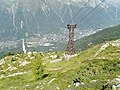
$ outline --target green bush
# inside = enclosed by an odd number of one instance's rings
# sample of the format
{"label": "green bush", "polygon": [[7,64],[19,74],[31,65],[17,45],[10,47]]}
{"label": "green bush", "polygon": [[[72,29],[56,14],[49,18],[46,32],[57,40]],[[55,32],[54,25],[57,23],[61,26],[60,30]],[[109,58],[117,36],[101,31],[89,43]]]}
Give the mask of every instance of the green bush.
{"label": "green bush", "polygon": [[44,73],[44,66],[42,64],[42,60],[40,59],[35,59],[32,61],[33,69],[32,70],[36,80],[40,80],[43,79]]}

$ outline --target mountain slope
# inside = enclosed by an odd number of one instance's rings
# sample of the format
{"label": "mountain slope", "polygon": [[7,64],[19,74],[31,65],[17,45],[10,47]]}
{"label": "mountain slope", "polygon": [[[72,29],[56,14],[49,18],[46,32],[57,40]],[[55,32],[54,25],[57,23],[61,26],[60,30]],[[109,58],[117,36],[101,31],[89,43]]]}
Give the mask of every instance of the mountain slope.
{"label": "mountain slope", "polygon": [[[44,51],[53,50],[57,50],[60,46],[68,41],[68,30],[66,27],[67,24],[82,7],[85,3],[88,0],[37,0],[0,0],[0,48],[1,48],[0,52],[0,56],[1,56],[7,51],[11,51],[15,50],[16,52],[18,51],[22,51],[22,39],[25,39],[25,43],[27,51],[30,51],[34,49],[37,50]],[[114,25],[119,24],[120,18],[120,8],[118,4],[119,1],[117,1],[109,0],[110,1],[106,1],[100,5],[97,9],[82,21],[81,22],[77,27],[76,33],[75,35],[75,39],[79,39],[84,36],[87,36],[96,31],[103,28],[108,27],[111,25]],[[98,4],[102,0],[90,0],[90,1],[78,15],[71,23],[76,23],[82,18]]]}
{"label": "mountain slope", "polygon": [[84,50],[92,46],[103,43],[107,41],[116,40],[116,39],[120,39],[120,25],[118,25],[116,26],[104,29],[103,30],[89,36],[81,38],[80,40],[76,40],[75,45],[77,51],[82,50]]}
{"label": "mountain slope", "polygon": [[[89,89],[94,90],[98,89],[99,90],[111,90],[115,88],[119,90],[120,80],[120,71],[119,73],[120,67],[120,40],[116,40],[118,41],[113,41],[101,44],[89,49],[82,52],[78,53],[78,56],[70,59],[71,60],[65,60],[64,57],[63,53],[58,52],[48,53],[30,52],[25,55],[26,54],[19,54],[12,56],[8,56],[0,60],[0,89],[3,90],[9,89],[14,90],[24,89],[29,90],[40,90],[38,89],[47,90],[64,90],[68,89],[73,90],[73,89],[80,90]],[[44,77],[42,77],[42,80],[38,80],[36,81],[34,77],[35,77],[33,69],[35,65],[37,68],[42,61],[42,65],[44,65]],[[43,73],[39,74],[38,72],[38,76],[42,74]],[[36,64],[32,65],[34,64],[32,63],[38,63]]]}

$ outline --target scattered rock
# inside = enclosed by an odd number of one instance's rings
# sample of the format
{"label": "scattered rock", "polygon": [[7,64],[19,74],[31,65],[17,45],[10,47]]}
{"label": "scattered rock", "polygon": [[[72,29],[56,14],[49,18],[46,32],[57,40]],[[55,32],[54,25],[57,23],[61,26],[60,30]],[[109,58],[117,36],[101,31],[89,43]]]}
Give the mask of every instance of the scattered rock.
{"label": "scattered rock", "polygon": [[59,62],[63,60],[61,59],[58,59],[50,61],[52,63]]}
{"label": "scattered rock", "polygon": [[84,82],[79,83],[82,85],[84,85]]}
{"label": "scattered rock", "polygon": [[18,60],[19,58],[20,57],[16,57],[14,58]]}
{"label": "scattered rock", "polygon": [[20,62],[20,65],[18,66],[24,66],[30,63],[31,62],[29,62],[25,60],[26,61]]}
{"label": "scattered rock", "polygon": [[34,55],[38,53],[34,51],[33,53]]}
{"label": "scattered rock", "polygon": [[79,87],[80,86],[80,82],[78,82],[74,83],[75,88],[76,87]]}
{"label": "scattered rock", "polygon": [[116,90],[116,86],[114,84],[112,88],[114,90]]}
{"label": "scattered rock", "polygon": [[5,77],[11,77],[24,74],[28,72],[19,72],[17,73],[11,74]]}
{"label": "scattered rock", "polygon": [[80,85],[84,85],[84,82],[82,82],[81,83],[80,78],[73,80],[73,84],[75,87],[79,87]]}
{"label": "scattered rock", "polygon": [[96,59],[106,59],[106,57],[96,57]]}
{"label": "scattered rock", "polygon": [[2,65],[2,68],[4,68],[4,65]]}
{"label": "scattered rock", "polygon": [[16,87],[12,86],[8,89],[11,90],[16,90]]}
{"label": "scattered rock", "polygon": [[40,88],[40,90],[44,89],[43,85],[41,85]]}
{"label": "scattered rock", "polygon": [[119,83],[116,87],[120,89],[120,85]]}
{"label": "scattered rock", "polygon": [[47,84],[45,83],[44,81],[43,85]]}
{"label": "scattered rock", "polygon": [[47,83],[50,84],[56,79],[54,78],[52,79]]}
{"label": "scattered rock", "polygon": [[12,67],[11,64],[6,70],[12,71],[18,69],[16,67]]}
{"label": "scattered rock", "polygon": [[55,59],[57,58],[57,55],[51,55],[50,58]]}
{"label": "scattered rock", "polygon": [[60,90],[60,87],[58,86],[55,88],[58,90]]}
{"label": "scattered rock", "polygon": [[30,56],[31,58],[32,52],[28,52],[27,55],[30,59]]}
{"label": "scattered rock", "polygon": [[113,85],[112,88],[114,90],[120,90],[120,84],[116,85]]}
{"label": "scattered rock", "polygon": [[72,87],[70,86],[72,85],[68,85],[68,88]]}
{"label": "scattered rock", "polygon": [[26,73],[28,72],[17,72],[19,73],[10,74],[7,76],[2,75],[0,78],[2,79],[3,78],[13,77],[19,75],[21,75]]}
{"label": "scattered rock", "polygon": [[11,64],[8,64],[8,66],[11,66]]}
{"label": "scattered rock", "polygon": [[97,82],[97,80],[92,80],[91,83],[93,83]]}
{"label": "scattered rock", "polygon": [[25,60],[30,59],[27,57],[25,57]]}
{"label": "scattered rock", "polygon": [[30,57],[30,60],[35,59],[35,57]]}
{"label": "scattered rock", "polygon": [[17,62],[15,61],[13,62],[11,62],[15,64]]}
{"label": "scattered rock", "polygon": [[119,83],[120,83],[120,78],[115,78],[115,81]]}
{"label": "scattered rock", "polygon": [[7,60],[7,57],[3,58],[6,60]]}
{"label": "scattered rock", "polygon": [[30,85],[28,84],[24,86],[28,87]]}
{"label": "scattered rock", "polygon": [[112,86],[113,90],[120,90],[120,76],[117,77],[119,78],[115,78],[115,79],[111,81],[115,83],[116,84]]}
{"label": "scattered rock", "polygon": [[117,77],[120,78],[119,74]]}
{"label": "scattered rock", "polygon": [[0,78],[4,78],[6,76],[3,74],[2,73]]}
{"label": "scattered rock", "polygon": [[1,61],[0,59],[0,65],[6,64],[5,63],[4,59],[3,58]]}
{"label": "scattered rock", "polygon": [[77,54],[72,55],[64,54],[64,59],[67,60],[71,59],[72,58],[77,56]]}
{"label": "scattered rock", "polygon": [[35,87],[38,89],[39,87],[40,86]]}

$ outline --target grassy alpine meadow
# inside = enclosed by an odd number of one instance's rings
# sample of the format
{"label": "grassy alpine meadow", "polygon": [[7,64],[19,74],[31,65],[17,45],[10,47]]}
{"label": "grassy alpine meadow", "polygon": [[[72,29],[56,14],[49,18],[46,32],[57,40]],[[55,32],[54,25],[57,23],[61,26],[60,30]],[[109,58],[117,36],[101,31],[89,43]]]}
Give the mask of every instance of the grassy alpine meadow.
{"label": "grassy alpine meadow", "polygon": [[62,52],[50,52],[46,53],[40,52],[28,52],[27,54],[23,54],[9,55],[1,59],[0,68],[0,90],[112,90],[115,88],[117,89],[115,90],[119,90],[120,81],[120,47],[118,46],[113,45],[110,41],[109,45],[105,43],[95,46],[92,47],[87,50],[80,52],[78,52],[76,57],[70,58],[69,60],[64,57],[64,53]]}

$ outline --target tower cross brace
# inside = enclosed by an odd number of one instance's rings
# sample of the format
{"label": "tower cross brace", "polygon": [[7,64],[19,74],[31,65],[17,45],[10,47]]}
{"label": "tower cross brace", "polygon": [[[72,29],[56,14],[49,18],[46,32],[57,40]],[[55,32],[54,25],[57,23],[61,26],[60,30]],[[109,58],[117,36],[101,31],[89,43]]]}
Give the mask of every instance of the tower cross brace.
{"label": "tower cross brace", "polygon": [[68,55],[74,55],[75,54],[74,41],[74,29],[76,28],[76,24],[74,25],[72,25],[68,24],[67,27],[69,30],[69,38],[67,50]]}

